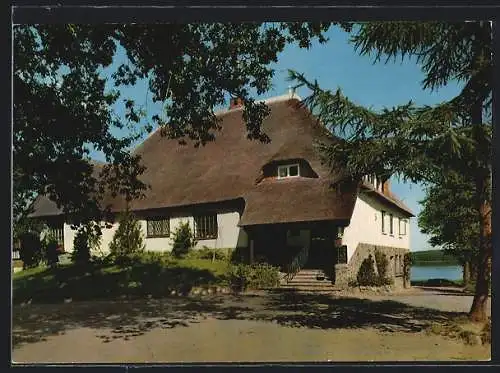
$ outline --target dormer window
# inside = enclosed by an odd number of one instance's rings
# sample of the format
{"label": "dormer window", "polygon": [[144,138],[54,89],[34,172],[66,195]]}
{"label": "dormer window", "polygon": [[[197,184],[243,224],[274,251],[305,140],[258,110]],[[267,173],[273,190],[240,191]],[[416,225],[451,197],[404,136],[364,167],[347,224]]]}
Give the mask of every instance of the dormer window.
{"label": "dormer window", "polygon": [[278,177],[279,179],[283,178],[294,177],[300,176],[299,164],[298,163],[296,164],[291,164],[278,166]]}

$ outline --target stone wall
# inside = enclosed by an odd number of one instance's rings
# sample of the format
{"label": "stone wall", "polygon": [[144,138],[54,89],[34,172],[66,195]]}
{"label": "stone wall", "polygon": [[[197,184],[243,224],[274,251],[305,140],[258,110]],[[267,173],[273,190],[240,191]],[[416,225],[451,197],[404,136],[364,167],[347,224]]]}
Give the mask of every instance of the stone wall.
{"label": "stone wall", "polygon": [[[344,286],[351,282],[356,280],[357,274],[363,260],[371,254],[375,263],[375,253],[377,250],[386,255],[389,263],[388,266],[387,275],[391,278],[393,278],[395,287],[403,287],[403,268],[404,256],[409,250],[402,248],[360,243],[357,247],[348,264],[347,265],[335,264],[335,285]],[[375,266],[375,271],[377,271],[376,264]]]}

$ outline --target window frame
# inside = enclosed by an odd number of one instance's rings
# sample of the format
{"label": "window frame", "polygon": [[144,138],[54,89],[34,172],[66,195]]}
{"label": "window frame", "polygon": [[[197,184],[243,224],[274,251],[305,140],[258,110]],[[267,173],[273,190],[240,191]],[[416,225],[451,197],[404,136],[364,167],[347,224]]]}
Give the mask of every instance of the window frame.
{"label": "window frame", "polygon": [[389,234],[390,236],[394,236],[394,218],[393,214],[389,214]]}
{"label": "window frame", "polygon": [[[170,217],[160,216],[156,216],[152,217],[148,217],[146,220],[146,238],[166,238],[170,237],[171,230],[170,223]],[[160,221],[167,222],[168,232],[169,233],[156,234],[152,234],[154,233],[150,231],[150,222],[154,222],[152,221]]]}
{"label": "window frame", "polygon": [[[197,240],[201,240],[218,239],[218,222],[216,213],[208,213],[206,214],[202,214],[194,216],[193,215],[194,237]],[[201,231],[208,231],[210,228],[215,230],[215,233],[209,234],[200,235],[199,225],[206,227],[202,227]],[[210,221],[206,220],[213,217],[214,226],[210,227]],[[204,219],[201,225],[198,219]]]}
{"label": "window frame", "polygon": [[[290,164],[278,165],[277,172],[277,177],[278,179],[282,179],[298,177],[300,176],[300,167],[299,163],[292,163],[294,164]],[[290,168],[296,166],[297,168],[297,175],[290,175]],[[287,171],[287,175],[285,176],[280,176],[280,170],[282,169],[286,169]]]}

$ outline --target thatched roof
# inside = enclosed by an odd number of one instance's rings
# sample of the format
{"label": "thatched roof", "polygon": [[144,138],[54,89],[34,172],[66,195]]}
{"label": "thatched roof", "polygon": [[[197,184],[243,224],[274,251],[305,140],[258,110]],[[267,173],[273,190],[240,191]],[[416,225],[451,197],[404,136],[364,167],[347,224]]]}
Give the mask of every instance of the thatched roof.
{"label": "thatched roof", "polygon": [[[263,123],[263,130],[271,138],[271,142],[266,144],[256,140],[248,140],[242,114],[242,109],[238,108],[218,113],[222,130],[216,133],[216,140],[196,149],[192,141],[186,139],[187,145],[180,145],[178,140],[167,139],[157,130],[135,149],[134,153],[140,155],[146,168],[141,180],[151,186],[143,199],[132,201],[130,207],[135,211],[219,202],[243,198],[245,205],[239,225],[263,224],[277,222],[351,219],[358,185],[346,189],[340,194],[329,186],[340,176],[330,173],[329,168],[322,164],[318,151],[314,145],[316,141],[327,142],[335,141],[323,128],[317,125],[306,109],[300,106],[298,99],[282,96],[266,102],[272,111]],[[261,178],[263,167],[271,162],[284,162],[293,159],[302,159],[308,162],[318,177],[314,178],[299,177],[290,179]],[[51,215],[53,210],[47,208],[46,202],[38,201],[36,216]],[[113,210],[121,210],[115,198]]]}

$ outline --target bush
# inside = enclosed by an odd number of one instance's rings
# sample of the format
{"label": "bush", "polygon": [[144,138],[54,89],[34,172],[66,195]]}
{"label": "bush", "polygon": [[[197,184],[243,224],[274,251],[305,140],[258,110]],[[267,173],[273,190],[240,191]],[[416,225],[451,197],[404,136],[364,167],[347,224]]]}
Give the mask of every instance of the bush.
{"label": "bush", "polygon": [[113,237],[112,241],[109,246],[110,252],[114,259],[116,264],[129,264],[132,256],[140,253],[145,250],[144,236],[139,222],[131,212],[127,211],[121,215],[119,221],[119,226]]}
{"label": "bush", "polygon": [[51,235],[50,235],[44,240],[44,244],[42,245],[43,249],[43,255],[45,259],[48,266],[54,266],[58,263],[59,259],[58,242],[56,238]]}
{"label": "bush", "polygon": [[385,285],[389,285],[393,283],[392,279],[387,277],[387,270],[389,263],[387,256],[383,253],[381,251],[377,250],[375,253],[375,260],[377,267],[378,277],[376,282],[374,285],[382,286]]}
{"label": "bush", "polygon": [[74,263],[81,264],[86,264],[90,262],[91,256],[91,251],[99,248],[102,234],[99,224],[91,222],[87,224],[80,227],[77,232],[74,239],[74,249],[71,254],[71,258]]}
{"label": "bush", "polygon": [[40,239],[39,234],[34,232],[26,232],[20,235],[21,246],[20,247],[20,258],[23,263],[23,269],[36,267],[40,262],[42,258],[42,245]]}
{"label": "bush", "polygon": [[175,257],[184,257],[195,244],[194,236],[192,231],[188,222],[181,222],[173,234],[173,247],[172,252]]}
{"label": "bush", "polygon": [[74,240],[74,248],[71,254],[71,258],[74,263],[79,264],[86,264],[90,262],[90,248],[88,243],[88,239],[86,233],[83,229],[79,229],[76,234]]}
{"label": "bush", "polygon": [[208,259],[212,260],[213,259],[223,261],[230,261],[231,253],[230,249],[220,248],[209,248],[205,246],[202,249],[189,251],[185,258],[192,259]]}
{"label": "bush", "polygon": [[363,286],[373,286],[378,283],[378,279],[374,269],[374,261],[371,254],[366,258],[364,259],[358,271],[357,277],[357,281],[358,285]]}
{"label": "bush", "polygon": [[408,252],[409,253],[405,253],[403,260],[403,279],[406,286],[408,286],[409,283],[410,285],[410,274],[412,262],[412,254]]}
{"label": "bush", "polygon": [[375,255],[375,261],[376,263],[379,280],[383,280],[387,277],[387,273],[388,261],[387,257],[385,254],[378,250],[376,250]]}
{"label": "bush", "polygon": [[135,262],[143,264],[155,264],[163,267],[167,267],[171,265],[174,260],[169,252],[159,252],[145,251],[140,253],[133,256]]}
{"label": "bush", "polygon": [[253,265],[241,264],[234,265],[230,267],[228,275],[229,283],[232,289],[236,291],[244,291],[248,289],[258,289],[276,287],[279,283],[279,272],[278,268],[264,263],[251,264]]}

